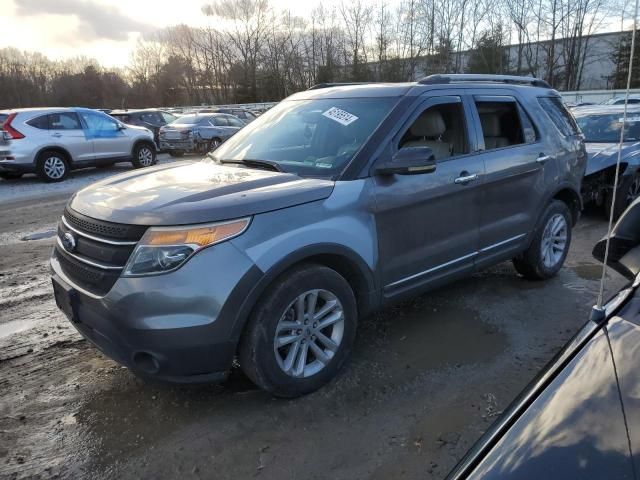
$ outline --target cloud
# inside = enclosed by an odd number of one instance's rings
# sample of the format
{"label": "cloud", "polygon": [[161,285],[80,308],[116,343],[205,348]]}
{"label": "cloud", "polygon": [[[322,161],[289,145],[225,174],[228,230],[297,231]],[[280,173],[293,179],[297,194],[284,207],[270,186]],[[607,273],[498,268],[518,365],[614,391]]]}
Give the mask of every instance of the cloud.
{"label": "cloud", "polygon": [[134,19],[123,14],[115,7],[98,3],[90,0],[16,0],[16,16],[27,17],[45,15],[63,15],[75,17],[79,23],[78,29],[75,33],[79,39],[87,40],[106,39],[120,41],[128,39],[128,34],[134,32],[145,34],[150,34],[155,31],[156,27]]}

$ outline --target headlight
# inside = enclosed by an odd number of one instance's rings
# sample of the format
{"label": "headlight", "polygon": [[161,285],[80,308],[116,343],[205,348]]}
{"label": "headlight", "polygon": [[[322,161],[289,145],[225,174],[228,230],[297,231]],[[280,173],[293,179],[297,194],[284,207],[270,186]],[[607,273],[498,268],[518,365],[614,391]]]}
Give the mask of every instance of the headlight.
{"label": "headlight", "polygon": [[206,225],[175,227],[160,227],[148,229],[136,247],[124,270],[124,276],[135,276],[161,274],[177,269],[196,253],[205,248],[230,239],[243,233],[250,223],[250,218]]}

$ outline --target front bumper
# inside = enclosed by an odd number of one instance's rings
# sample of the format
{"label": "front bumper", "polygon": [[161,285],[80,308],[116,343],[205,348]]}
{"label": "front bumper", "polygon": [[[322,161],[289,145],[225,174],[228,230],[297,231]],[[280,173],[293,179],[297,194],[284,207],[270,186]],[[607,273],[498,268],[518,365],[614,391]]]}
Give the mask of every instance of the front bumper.
{"label": "front bumper", "polygon": [[76,286],[62,268],[55,254],[51,258],[52,277],[57,304],[66,313],[77,330],[106,355],[140,375],[166,381],[184,383],[223,380],[232,364],[239,338],[237,334],[238,311],[263,273],[239,250],[228,242],[205,249],[198,253],[179,269],[167,274],[147,277],[119,278],[107,294],[101,297]]}

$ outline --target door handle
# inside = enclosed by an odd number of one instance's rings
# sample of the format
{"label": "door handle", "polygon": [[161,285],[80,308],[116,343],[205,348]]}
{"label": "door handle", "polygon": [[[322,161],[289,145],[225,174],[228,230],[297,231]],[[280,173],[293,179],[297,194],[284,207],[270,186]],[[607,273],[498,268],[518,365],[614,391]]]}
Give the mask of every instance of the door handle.
{"label": "door handle", "polygon": [[553,157],[550,156],[541,154],[541,155],[537,157],[536,162],[540,164],[544,164],[545,163]]}
{"label": "door handle", "polygon": [[58,138],[62,136],[62,134],[60,133],[53,133],[52,136]]}
{"label": "door handle", "polygon": [[466,174],[466,172],[463,172],[460,177],[455,178],[454,183],[457,184],[466,185],[466,184],[475,180],[478,178],[478,174]]}

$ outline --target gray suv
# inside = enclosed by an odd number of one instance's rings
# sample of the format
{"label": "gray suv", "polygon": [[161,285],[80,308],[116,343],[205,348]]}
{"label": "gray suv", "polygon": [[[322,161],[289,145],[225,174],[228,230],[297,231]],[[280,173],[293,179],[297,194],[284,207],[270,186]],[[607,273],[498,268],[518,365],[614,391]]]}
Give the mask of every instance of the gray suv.
{"label": "gray suv", "polygon": [[546,279],[556,274],[563,264],[581,207],[580,184],[587,162],[581,134],[557,93],[540,80],[519,77],[431,76],[413,84],[321,85],[287,98],[223,143],[204,161],[159,166],[144,172],[128,172],[99,182],[78,192],[66,206],[51,261],[56,302],[77,329],[103,352],[143,376],[183,382],[224,380],[235,358],[256,384],[278,396],[292,397],[315,390],[335,376],[352,349],[359,318],[394,301],[426,291],[490,265],[512,259],[518,272],[530,279]]}

